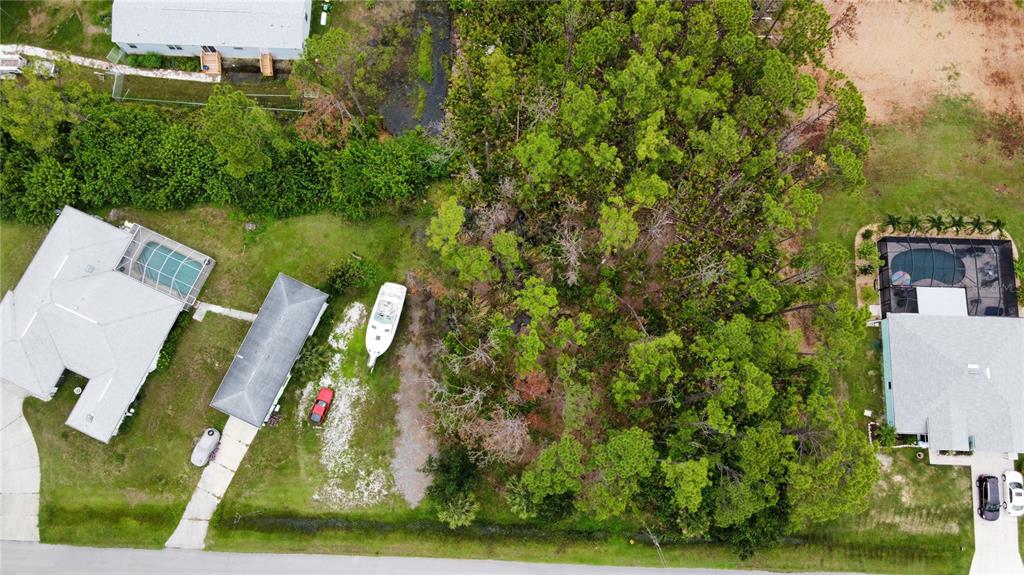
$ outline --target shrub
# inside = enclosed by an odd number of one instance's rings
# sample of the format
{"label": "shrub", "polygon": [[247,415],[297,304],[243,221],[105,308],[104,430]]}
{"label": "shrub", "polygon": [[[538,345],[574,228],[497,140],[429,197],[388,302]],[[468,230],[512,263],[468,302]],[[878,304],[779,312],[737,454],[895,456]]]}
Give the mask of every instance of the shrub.
{"label": "shrub", "polygon": [[130,54],[125,59],[125,63],[129,66],[140,68],[149,68],[154,69],[161,68],[163,62],[163,58],[159,53],[152,53],[138,54]]}
{"label": "shrub", "polygon": [[887,425],[881,425],[876,428],[874,436],[878,443],[880,445],[884,447],[891,447],[896,445],[897,439],[896,429],[894,427]]}
{"label": "shrub", "polygon": [[162,371],[169,367],[175,355],[178,345],[187,325],[191,320],[191,315],[188,313],[181,313],[172,327],[160,351],[155,372]]}
{"label": "shrub", "polygon": [[165,68],[191,72],[197,72],[201,71],[201,64],[198,57],[164,57],[163,59]]}
{"label": "shrub", "polygon": [[437,456],[430,455],[423,470],[433,475],[433,480],[427,491],[427,496],[436,502],[441,503],[451,501],[461,494],[471,491],[478,483],[477,465],[472,459],[467,448],[462,445],[454,445],[448,444],[441,447]]}
{"label": "shrub", "polygon": [[23,181],[24,192],[16,208],[18,220],[35,223],[51,223],[56,219],[57,211],[67,205],[75,203],[78,193],[78,184],[71,171],[51,157],[45,157],[25,175]]}
{"label": "shrub", "polygon": [[[63,122],[55,132],[54,141],[40,151],[13,138],[9,121],[0,125],[0,217],[35,223],[52,222],[54,210],[69,204],[88,209],[127,205],[162,210],[187,208],[198,203],[211,202],[236,206],[250,214],[281,218],[332,209],[352,218],[363,218],[407,205],[411,200],[422,195],[430,182],[447,175],[449,159],[438,146],[417,131],[381,141],[374,138],[354,140],[342,151],[298,139],[293,130],[268,127],[276,143],[262,147],[260,164],[229,176],[226,165],[197,128],[200,113],[113,102],[83,85],[59,95],[55,84],[39,84],[59,98],[71,100],[82,122]],[[240,118],[249,118],[251,101],[243,97],[237,105],[242,111]],[[247,159],[254,151],[244,146],[236,152]],[[277,123],[267,112],[264,121]]]}
{"label": "shrub", "polygon": [[879,302],[879,293],[872,286],[867,286],[861,289],[861,296],[863,301],[868,304],[875,304]]}
{"label": "shrub", "polygon": [[862,231],[860,236],[862,240],[867,241],[872,239],[874,235],[874,231],[871,228],[867,228]]}
{"label": "shrub", "polygon": [[379,273],[377,267],[366,260],[358,259],[353,257],[341,263],[330,272],[326,281],[326,287],[329,294],[336,297],[345,295],[352,288],[362,288],[376,283]]}
{"label": "shrub", "polygon": [[880,258],[879,252],[875,243],[865,239],[858,248],[857,253],[858,257],[869,262],[877,262]]}
{"label": "shrub", "polygon": [[473,493],[460,493],[453,498],[443,503],[438,511],[438,519],[445,523],[451,529],[470,525],[474,520],[479,509],[479,505]]}

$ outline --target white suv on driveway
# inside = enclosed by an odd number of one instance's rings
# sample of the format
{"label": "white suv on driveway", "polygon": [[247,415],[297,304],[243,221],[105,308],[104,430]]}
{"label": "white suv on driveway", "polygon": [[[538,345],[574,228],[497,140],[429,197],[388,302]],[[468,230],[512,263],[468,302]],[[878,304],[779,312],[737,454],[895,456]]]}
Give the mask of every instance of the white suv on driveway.
{"label": "white suv on driveway", "polygon": [[1001,477],[1004,487],[1003,507],[1010,516],[1016,517],[1024,515],[1024,478],[1021,473],[1013,470],[1009,470],[1004,472]]}

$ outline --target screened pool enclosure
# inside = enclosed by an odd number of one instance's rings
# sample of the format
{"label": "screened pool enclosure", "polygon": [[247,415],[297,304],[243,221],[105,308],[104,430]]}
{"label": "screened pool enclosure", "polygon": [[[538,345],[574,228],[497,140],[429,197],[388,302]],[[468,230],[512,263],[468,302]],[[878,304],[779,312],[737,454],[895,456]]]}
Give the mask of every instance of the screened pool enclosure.
{"label": "screened pool enclosure", "polygon": [[878,241],[879,252],[883,263],[879,273],[879,288],[883,313],[918,313],[917,288],[926,287],[964,288],[968,315],[977,316],[1019,316],[1011,241],[1005,240],[982,240],[965,238],[899,237],[889,236]]}
{"label": "screened pool enclosure", "polygon": [[161,292],[169,295],[181,301],[189,308],[195,304],[198,293],[209,275],[215,261],[205,255],[138,224],[133,224],[130,230],[132,238],[123,255],[117,270]]}

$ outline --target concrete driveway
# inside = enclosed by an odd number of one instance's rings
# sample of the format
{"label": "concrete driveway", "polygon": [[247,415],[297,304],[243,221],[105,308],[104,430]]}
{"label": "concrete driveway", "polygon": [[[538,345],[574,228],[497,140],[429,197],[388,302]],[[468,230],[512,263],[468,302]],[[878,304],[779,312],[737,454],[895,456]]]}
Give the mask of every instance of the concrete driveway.
{"label": "concrete driveway", "polygon": [[978,453],[970,456],[975,543],[975,551],[970,571],[970,575],[1024,575],[1024,568],[1019,551],[1018,519],[1002,513],[997,521],[986,521],[980,518],[976,511],[978,504],[978,490],[974,483],[980,475],[992,475],[999,477],[1005,470],[1012,469],[1013,463],[1005,454],[985,453]]}
{"label": "concrete driveway", "polygon": [[0,383],[0,540],[39,541],[38,519],[39,501],[40,471],[38,451],[30,428],[22,413],[22,406],[25,394],[15,387],[5,383]]}
{"label": "concrete driveway", "polygon": [[232,416],[228,420],[222,432],[221,440],[214,458],[208,463],[176,529],[165,544],[167,548],[190,549],[204,549],[208,523],[229,486],[250,445],[259,429],[239,419]]}

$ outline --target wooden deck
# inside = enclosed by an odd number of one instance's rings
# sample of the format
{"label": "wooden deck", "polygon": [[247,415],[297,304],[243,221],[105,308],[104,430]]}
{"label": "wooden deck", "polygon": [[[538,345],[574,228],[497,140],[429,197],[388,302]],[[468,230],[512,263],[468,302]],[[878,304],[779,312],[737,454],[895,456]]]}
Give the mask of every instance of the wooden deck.
{"label": "wooden deck", "polygon": [[222,73],[221,56],[219,52],[204,52],[201,53],[201,69],[203,73],[213,75],[218,75]]}
{"label": "wooden deck", "polygon": [[274,73],[272,55],[268,52],[260,52],[260,69],[262,76],[268,77],[272,77]]}

